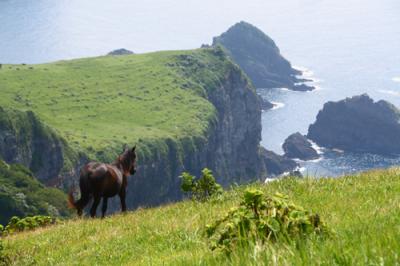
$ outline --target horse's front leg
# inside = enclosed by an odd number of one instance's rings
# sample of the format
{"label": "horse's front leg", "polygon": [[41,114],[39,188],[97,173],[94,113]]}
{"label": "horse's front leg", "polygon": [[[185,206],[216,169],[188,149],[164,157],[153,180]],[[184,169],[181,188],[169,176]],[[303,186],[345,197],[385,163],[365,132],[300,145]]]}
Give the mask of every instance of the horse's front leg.
{"label": "horse's front leg", "polygon": [[108,201],[108,197],[103,197],[102,213],[102,218],[106,217],[105,216],[106,210],[107,212]]}
{"label": "horse's front leg", "polygon": [[121,203],[121,208],[122,212],[126,212],[126,187],[123,187],[120,192],[119,195]]}
{"label": "horse's front leg", "polygon": [[101,197],[96,195],[95,194],[93,204],[90,211],[91,216],[93,219],[96,215],[96,211],[101,199]]}

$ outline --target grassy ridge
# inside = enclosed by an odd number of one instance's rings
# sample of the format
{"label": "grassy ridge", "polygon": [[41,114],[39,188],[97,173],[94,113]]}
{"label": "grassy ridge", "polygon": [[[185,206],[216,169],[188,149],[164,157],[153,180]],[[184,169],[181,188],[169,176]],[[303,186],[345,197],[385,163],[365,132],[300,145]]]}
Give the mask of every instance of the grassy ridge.
{"label": "grassy ridge", "polygon": [[33,263],[43,264],[82,265],[180,265],[218,265],[231,263],[235,265],[255,265],[276,263],[286,265],[330,265],[334,264],[347,265],[372,265],[379,264],[392,265],[399,264],[400,236],[400,169],[381,170],[335,179],[286,179],[269,183],[265,185],[255,184],[250,186],[258,187],[268,193],[282,192],[289,195],[293,202],[320,214],[331,228],[337,232],[334,238],[322,241],[314,239],[297,244],[276,244],[256,248],[251,252],[236,252],[229,259],[222,254],[210,251],[203,233],[204,225],[221,216],[231,207],[236,205],[246,187],[237,187],[224,194],[222,200],[202,203],[188,201],[152,209],[144,209],[125,215],[117,215],[101,220],[71,220],[57,226],[32,232],[19,234],[5,239],[5,246],[8,254],[16,265],[25,265]]}
{"label": "grassy ridge", "polygon": [[[199,49],[190,51],[171,51],[137,55],[117,56],[108,56],[81,59],[36,65],[4,65],[0,71],[0,106],[11,107],[21,110],[32,110],[47,124],[59,132],[72,147],[94,157],[114,157],[116,152],[120,151],[122,143],[134,143],[143,140],[165,139],[169,138],[176,139],[188,136],[205,136],[211,120],[215,118],[215,109],[206,98],[207,91],[218,85],[229,67],[233,67],[232,63],[212,49]],[[109,153],[110,148],[113,152]]]}

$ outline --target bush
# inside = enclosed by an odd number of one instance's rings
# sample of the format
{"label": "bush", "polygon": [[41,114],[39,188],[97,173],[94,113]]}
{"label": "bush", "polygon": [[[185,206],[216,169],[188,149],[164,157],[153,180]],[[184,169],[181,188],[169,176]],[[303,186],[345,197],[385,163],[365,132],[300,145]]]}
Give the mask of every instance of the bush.
{"label": "bush", "polygon": [[198,179],[187,172],[182,173],[180,177],[182,179],[181,188],[184,193],[190,194],[193,199],[200,200],[205,200],[214,195],[221,194],[223,190],[221,186],[216,182],[211,170],[204,168],[202,171],[202,176]]}
{"label": "bush", "polygon": [[13,216],[3,231],[3,234],[11,234],[15,232],[19,232],[36,229],[36,228],[43,227],[53,224],[54,224],[58,221],[56,219],[49,216],[40,216],[26,217],[22,219],[21,220],[19,217]]}
{"label": "bush", "polygon": [[211,250],[220,249],[230,254],[234,247],[247,247],[251,245],[270,243],[280,240],[287,241],[304,238],[313,234],[317,235],[328,234],[329,231],[325,224],[320,218],[318,214],[314,214],[304,210],[304,209],[289,202],[287,196],[277,193],[273,196],[266,196],[262,191],[255,189],[246,190],[242,201],[239,206],[230,210],[224,218],[218,220],[212,224],[206,226],[206,233],[211,242]]}

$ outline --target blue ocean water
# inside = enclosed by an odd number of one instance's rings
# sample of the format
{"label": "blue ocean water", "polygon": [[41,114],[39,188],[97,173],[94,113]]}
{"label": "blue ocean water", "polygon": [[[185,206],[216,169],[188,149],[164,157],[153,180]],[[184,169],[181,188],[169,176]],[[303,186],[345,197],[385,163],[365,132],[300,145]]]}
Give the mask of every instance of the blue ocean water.
{"label": "blue ocean water", "polygon": [[[158,50],[189,49],[211,42],[212,37],[218,35],[236,22],[244,20],[256,25],[275,40],[283,55],[295,65],[309,70],[308,74],[319,80],[318,90],[311,92],[295,92],[279,89],[270,91],[258,90],[263,97],[280,104],[280,108],[263,113],[262,145],[281,154],[281,145],[287,136],[297,131],[306,133],[309,124],[314,121],[317,113],[327,100],[337,100],[366,92],[376,100],[385,99],[400,107],[400,0],[325,0],[321,1],[301,0],[266,1],[262,0],[243,1],[179,0],[118,0],[114,1],[98,0],[81,1],[77,0],[0,0],[0,63],[39,63],[65,59],[102,55],[114,49],[123,47],[138,53]],[[321,161],[302,163],[305,172],[314,175],[336,175],[378,167],[384,167],[400,164],[400,159],[370,155],[344,154],[327,153]]]}

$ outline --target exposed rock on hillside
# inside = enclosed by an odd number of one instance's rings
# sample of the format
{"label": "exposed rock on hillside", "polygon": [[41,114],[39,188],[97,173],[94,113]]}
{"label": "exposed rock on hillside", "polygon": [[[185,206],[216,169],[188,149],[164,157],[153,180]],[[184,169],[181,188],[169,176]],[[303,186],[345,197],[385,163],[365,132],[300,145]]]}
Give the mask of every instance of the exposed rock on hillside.
{"label": "exposed rock on hillside", "polygon": [[228,31],[213,39],[213,46],[220,45],[226,49],[231,57],[243,70],[249,76],[256,88],[277,88],[284,87],[292,90],[305,91],[312,90],[315,88],[301,83],[307,80],[299,79],[295,76],[302,74],[299,70],[292,68],[290,62],[281,55],[279,50],[274,41],[260,30],[249,23],[244,22],[240,22],[231,27]]}
{"label": "exposed rock on hillside", "polygon": [[400,154],[400,112],[395,106],[386,101],[382,101],[374,102],[368,95],[364,94],[336,102],[327,102],[317,116],[316,122],[309,127],[308,138],[312,140],[321,146],[355,152],[367,152],[379,154]]}
{"label": "exposed rock on hillside", "polygon": [[74,154],[67,146],[64,140],[59,137],[56,133],[40,121],[33,112],[26,112],[0,108],[0,156],[8,163],[19,163],[30,169],[39,179],[47,183],[53,184],[65,168],[72,167],[74,163]]}
{"label": "exposed rock on hillside", "polygon": [[117,49],[112,51],[107,54],[107,55],[111,55],[115,56],[120,55],[124,55],[135,54],[131,51],[123,48],[119,49]]}
{"label": "exposed rock on hillside", "polygon": [[[146,204],[151,205],[181,198],[179,175],[185,170],[198,175],[205,166],[212,169],[219,183],[227,185],[233,182],[245,181],[265,177],[267,171],[265,158],[260,152],[261,128],[261,111],[259,97],[249,81],[240,69],[229,61],[224,53],[218,49],[210,49],[211,52],[220,57],[221,62],[225,62],[227,67],[218,83],[208,88],[206,98],[214,105],[216,112],[216,121],[211,122],[208,134],[205,138],[190,138],[182,139],[180,144],[167,139],[164,144],[166,152],[161,153],[155,149],[152,156],[143,160],[135,177],[130,180],[131,184],[128,190],[128,200],[134,206]],[[189,76],[204,67],[198,58],[183,55],[178,59],[183,71],[182,75]],[[277,172],[275,168],[270,172]]]}
{"label": "exposed rock on hillside", "polygon": [[283,156],[281,156],[271,151],[270,151],[263,148],[261,150],[262,157],[267,168],[268,174],[268,176],[278,176],[287,173],[293,172],[299,165],[294,161],[290,159]]}
{"label": "exposed rock on hillside", "polygon": [[311,142],[303,135],[298,132],[291,135],[287,138],[282,146],[283,149],[285,153],[285,156],[289,158],[297,158],[303,160],[311,160],[319,158],[319,156],[317,152],[312,146]]}

